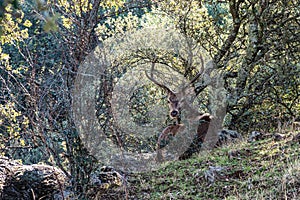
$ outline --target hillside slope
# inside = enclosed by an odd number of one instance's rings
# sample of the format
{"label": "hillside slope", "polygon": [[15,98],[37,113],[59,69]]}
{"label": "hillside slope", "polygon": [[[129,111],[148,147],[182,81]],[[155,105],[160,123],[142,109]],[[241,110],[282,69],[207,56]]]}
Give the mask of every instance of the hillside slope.
{"label": "hillside slope", "polygon": [[299,147],[300,137],[300,132],[287,132],[280,134],[264,134],[250,142],[245,140],[235,144],[230,144],[208,152],[202,152],[188,160],[165,163],[163,167],[156,171],[145,173],[128,175],[126,183],[124,187],[118,190],[112,189],[98,197],[100,199],[151,199],[155,200],[162,199],[263,199],[300,199],[300,151]]}

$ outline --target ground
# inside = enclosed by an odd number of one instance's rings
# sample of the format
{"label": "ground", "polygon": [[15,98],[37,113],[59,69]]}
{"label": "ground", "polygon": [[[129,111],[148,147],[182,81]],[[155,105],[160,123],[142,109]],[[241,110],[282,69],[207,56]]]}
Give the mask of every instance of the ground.
{"label": "ground", "polygon": [[155,200],[162,199],[231,199],[300,199],[300,151],[299,147],[300,137],[300,131],[287,131],[280,133],[264,133],[258,137],[250,141],[246,138],[238,143],[226,145],[210,151],[201,152],[187,160],[170,162],[166,163],[158,170],[150,172],[137,174],[128,174],[126,177],[126,182],[122,188],[112,189],[101,195],[98,199],[151,199]]}

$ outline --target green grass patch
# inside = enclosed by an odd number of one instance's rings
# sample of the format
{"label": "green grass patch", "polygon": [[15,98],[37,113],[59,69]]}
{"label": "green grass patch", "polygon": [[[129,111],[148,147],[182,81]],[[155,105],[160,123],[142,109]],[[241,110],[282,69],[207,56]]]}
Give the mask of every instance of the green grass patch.
{"label": "green grass patch", "polygon": [[210,151],[204,151],[197,154],[188,160],[169,162],[164,164],[160,169],[151,172],[129,175],[128,180],[127,192],[129,191],[128,199],[152,199],[150,200],[169,199],[224,199],[228,200],[243,199],[300,199],[300,155],[299,140],[294,137],[295,133],[286,133],[281,140],[276,140],[272,134],[268,134],[261,140],[250,143],[246,141],[221,147]]}

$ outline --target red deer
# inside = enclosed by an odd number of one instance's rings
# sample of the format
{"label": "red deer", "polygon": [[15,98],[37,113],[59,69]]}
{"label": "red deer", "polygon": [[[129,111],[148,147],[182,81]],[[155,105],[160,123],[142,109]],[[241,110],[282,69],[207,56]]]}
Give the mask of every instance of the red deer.
{"label": "red deer", "polygon": [[[203,60],[202,62],[202,70],[191,80],[189,84],[188,84],[179,91],[175,92],[170,89],[166,86],[160,83],[154,79],[153,74],[155,62],[152,63],[151,72],[150,76],[146,71],[146,77],[150,80],[165,91],[168,95],[167,97],[170,110],[169,113],[170,117],[174,120],[174,124],[168,126],[163,130],[158,139],[157,144],[157,160],[160,161],[163,159],[160,149],[161,149],[161,141],[167,139],[170,134],[174,136],[185,128],[185,125],[181,123],[181,110],[184,109],[187,111],[188,120],[197,121],[201,121],[198,126],[197,131],[197,143],[203,143],[208,130],[209,126],[212,116],[208,113],[201,114],[195,109],[191,106],[191,102],[188,101],[187,95],[187,91],[192,83],[196,81],[203,72]],[[180,158],[184,158],[186,154],[183,154],[183,157]],[[193,147],[188,147],[191,148]]]}

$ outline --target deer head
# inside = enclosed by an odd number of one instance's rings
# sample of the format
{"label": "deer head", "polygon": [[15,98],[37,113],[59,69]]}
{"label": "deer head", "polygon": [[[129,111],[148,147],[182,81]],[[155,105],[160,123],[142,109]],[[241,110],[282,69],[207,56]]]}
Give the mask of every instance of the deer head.
{"label": "deer head", "polygon": [[[151,71],[151,75],[147,75],[149,74],[146,71],[146,75],[149,80],[150,80],[165,91],[167,94],[168,105],[170,110],[169,109],[169,114],[172,119],[178,119],[180,116],[180,112],[182,108],[186,103],[187,105],[186,98],[187,90],[190,86],[192,84],[197,80],[202,73],[203,71],[203,67],[202,68],[198,74],[186,85],[179,91],[177,92],[175,92],[170,89],[166,86],[160,83],[156,80],[154,79],[153,74],[155,63],[154,61],[152,64]],[[203,65],[203,63],[202,62],[202,67]]]}

